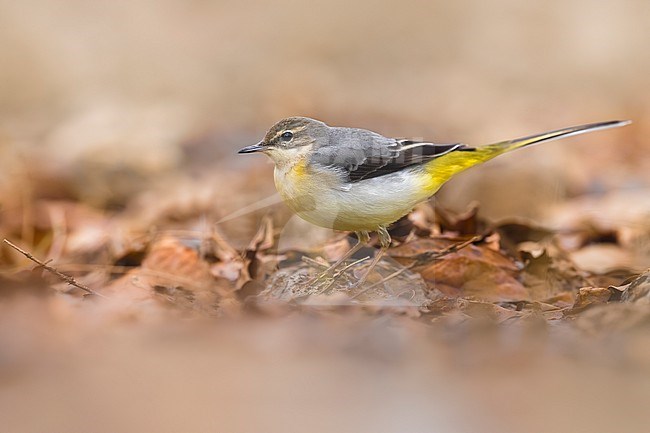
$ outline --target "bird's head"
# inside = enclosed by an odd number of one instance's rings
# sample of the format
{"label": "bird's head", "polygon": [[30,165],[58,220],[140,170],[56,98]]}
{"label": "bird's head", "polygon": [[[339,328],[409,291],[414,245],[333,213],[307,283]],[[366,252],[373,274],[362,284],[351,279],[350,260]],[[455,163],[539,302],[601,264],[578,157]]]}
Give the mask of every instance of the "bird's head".
{"label": "bird's head", "polygon": [[237,153],[246,153],[261,152],[267,154],[274,162],[278,166],[283,166],[289,164],[293,164],[313,151],[316,146],[328,140],[328,126],[324,123],[313,119],[302,117],[290,117],[277,122],[267,133],[262,141],[254,145],[243,148]]}

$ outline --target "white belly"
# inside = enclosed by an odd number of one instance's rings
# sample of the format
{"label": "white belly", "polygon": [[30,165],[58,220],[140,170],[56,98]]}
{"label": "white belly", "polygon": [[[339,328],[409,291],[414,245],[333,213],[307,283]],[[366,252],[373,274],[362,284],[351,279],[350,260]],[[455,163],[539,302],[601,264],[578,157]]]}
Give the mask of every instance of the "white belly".
{"label": "white belly", "polygon": [[[338,176],[304,176],[300,178],[276,169],[275,176],[276,186],[287,205],[305,220],[322,227],[353,231],[363,230],[372,231],[395,221],[410,212],[415,205],[429,197],[425,187],[426,181],[425,174],[416,169],[409,170],[352,183],[340,183]],[[320,182],[313,182],[316,177]]]}

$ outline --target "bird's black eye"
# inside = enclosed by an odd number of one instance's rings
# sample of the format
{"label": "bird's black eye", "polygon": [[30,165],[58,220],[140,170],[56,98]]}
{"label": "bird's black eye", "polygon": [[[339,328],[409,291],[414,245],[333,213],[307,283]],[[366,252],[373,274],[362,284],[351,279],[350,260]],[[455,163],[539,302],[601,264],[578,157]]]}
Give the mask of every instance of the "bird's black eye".
{"label": "bird's black eye", "polygon": [[281,136],[281,140],[284,141],[290,141],[293,137],[293,133],[290,131],[285,131]]}

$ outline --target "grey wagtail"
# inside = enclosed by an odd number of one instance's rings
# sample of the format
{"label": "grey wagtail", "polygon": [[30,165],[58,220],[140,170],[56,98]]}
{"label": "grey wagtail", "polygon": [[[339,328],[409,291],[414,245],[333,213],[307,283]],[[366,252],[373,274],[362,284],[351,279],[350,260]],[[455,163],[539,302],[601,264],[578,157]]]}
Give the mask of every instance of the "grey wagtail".
{"label": "grey wagtail", "polygon": [[323,227],[355,232],[359,242],[329,270],[334,269],[358,251],[369,238],[369,232],[377,231],[381,248],[360,282],[364,281],[392,240],[386,227],[408,213],[419,203],[434,195],[445,182],[466,169],[518,148],[593,131],[627,125],[630,121],[607,121],[566,128],[478,147],[461,144],[438,144],[425,141],[389,138],[368,130],[342,127],[331,127],[320,121],[303,117],[290,117],[277,122],[259,143],[242,149],[238,153],[263,152],[275,162],[274,178],[276,187],[286,204],[303,219]]}

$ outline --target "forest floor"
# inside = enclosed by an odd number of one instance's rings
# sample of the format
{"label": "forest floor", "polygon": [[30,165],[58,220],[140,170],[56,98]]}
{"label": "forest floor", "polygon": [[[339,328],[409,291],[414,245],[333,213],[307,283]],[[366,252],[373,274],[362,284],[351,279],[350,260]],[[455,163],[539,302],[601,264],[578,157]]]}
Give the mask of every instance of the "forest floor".
{"label": "forest floor", "polygon": [[[0,230],[5,241],[0,251],[0,406],[7,431],[81,431],[93,424],[92,431],[188,431],[219,424],[219,431],[284,431],[295,426],[309,426],[312,431],[356,430],[379,431],[418,431],[437,424],[437,431],[521,431],[534,424],[534,431],[632,431],[647,418],[646,402],[650,387],[650,273],[647,268],[650,242],[650,206],[643,191],[630,190],[619,196],[569,199],[555,211],[553,228],[519,218],[491,222],[482,217],[478,202],[456,213],[433,202],[424,204],[390,228],[394,243],[364,286],[350,288],[375,252],[375,238],[337,275],[306,283],[350,247],[354,239],[319,231],[291,217],[270,188],[269,166],[236,164],[215,174],[200,165],[207,141],[188,147],[185,170],[167,170],[153,182],[135,165],[113,173],[110,161],[100,165],[87,154],[53,169],[49,162],[14,154],[6,174]],[[616,215],[625,207],[625,224],[601,216]]]}

